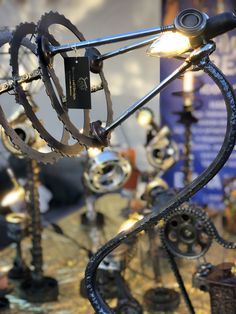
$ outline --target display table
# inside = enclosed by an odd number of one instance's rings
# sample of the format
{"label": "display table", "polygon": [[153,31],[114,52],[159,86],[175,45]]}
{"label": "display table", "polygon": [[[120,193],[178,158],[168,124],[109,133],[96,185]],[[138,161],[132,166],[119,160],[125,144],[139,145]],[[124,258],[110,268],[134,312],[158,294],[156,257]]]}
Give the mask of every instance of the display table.
{"label": "display table", "polygon": [[[11,304],[11,309],[3,312],[13,314],[29,314],[33,313],[48,314],[95,314],[89,302],[80,296],[79,291],[80,281],[83,277],[85,268],[88,260],[86,252],[77,245],[74,241],[67,238],[54,232],[50,226],[44,230],[42,240],[44,256],[44,265],[45,275],[49,275],[57,279],[59,283],[60,295],[58,302],[54,302],[42,304],[31,304],[17,297],[17,288],[8,297]],[[147,289],[156,286],[153,280],[153,276],[150,259],[146,253],[148,249],[147,237],[142,234],[134,257],[131,261],[128,268],[125,273],[125,277],[129,284],[134,297],[142,304],[142,296]],[[118,194],[110,194],[100,197],[96,202],[96,209],[103,213],[106,217],[105,221],[104,238],[108,239],[114,236],[118,231],[120,226],[124,220],[120,213],[122,209],[126,207],[128,202],[127,199],[123,198]],[[179,260],[178,263],[192,301],[196,309],[196,314],[210,314],[208,293],[204,293],[191,286],[192,276],[198,261]],[[80,222],[80,215],[85,211],[84,207],[79,210],[62,219],[58,223],[66,234],[84,246],[90,249],[90,244],[85,229]],[[206,255],[207,261],[216,265],[224,261],[231,262],[235,262],[236,252],[231,250],[226,250],[214,243]],[[165,287],[173,288],[179,290],[173,275],[169,267],[168,262],[165,258],[161,260],[161,271]],[[5,272],[11,267],[14,254],[14,247],[13,245],[0,252],[0,271]],[[24,256],[29,265],[30,257],[30,242],[27,238],[23,243]],[[181,297],[181,304],[179,308],[175,313],[189,313]],[[217,226],[221,220],[217,217]],[[145,314],[150,312],[144,311]]]}

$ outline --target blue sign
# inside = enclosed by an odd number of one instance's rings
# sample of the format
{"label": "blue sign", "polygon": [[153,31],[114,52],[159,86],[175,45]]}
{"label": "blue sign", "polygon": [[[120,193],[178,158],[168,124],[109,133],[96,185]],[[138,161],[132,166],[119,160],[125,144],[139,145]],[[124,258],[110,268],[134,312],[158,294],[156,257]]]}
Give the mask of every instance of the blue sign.
{"label": "blue sign", "polygon": [[[193,115],[198,119],[197,123],[192,124],[192,158],[193,178],[197,176],[210,164],[217,154],[223,141],[226,125],[226,112],[225,105],[220,92],[218,88],[210,78],[202,72],[194,72],[193,90],[196,90],[193,94]],[[182,157],[184,152],[184,125],[178,122],[180,117],[175,113],[183,110],[184,98],[175,96],[172,93],[183,90],[183,80],[179,79],[171,83],[168,88],[163,91],[160,99],[162,124],[167,124],[172,131],[174,140],[178,143]],[[224,209],[223,198],[223,183],[226,178],[236,176],[236,151],[234,151],[224,168],[211,180],[211,182],[195,195],[193,200],[200,204],[219,210]],[[216,51],[211,55],[211,59],[227,77],[230,82],[236,87],[236,32],[235,30],[214,39],[217,47]],[[164,13],[163,24],[172,24],[175,14],[184,9],[193,7],[201,11],[205,12],[210,16],[216,15],[224,11],[235,11],[233,5],[234,1],[195,1],[186,0],[173,3],[173,1],[164,1],[163,7]],[[171,186],[178,187],[183,187],[183,161],[180,160],[175,166],[166,173],[164,177]],[[172,59],[161,59],[161,79],[163,79],[171,73],[182,62]]]}

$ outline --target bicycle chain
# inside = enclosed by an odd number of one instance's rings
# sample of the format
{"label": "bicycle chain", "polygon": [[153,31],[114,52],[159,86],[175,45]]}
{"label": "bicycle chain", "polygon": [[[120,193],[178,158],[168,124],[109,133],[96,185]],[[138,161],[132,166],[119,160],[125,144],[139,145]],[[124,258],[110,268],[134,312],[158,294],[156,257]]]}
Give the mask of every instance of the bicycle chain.
{"label": "bicycle chain", "polygon": [[[173,217],[181,216],[187,214],[195,217],[199,223],[205,227],[205,231],[207,232],[209,237],[212,238],[213,236],[208,227],[208,223],[213,224],[210,220],[206,213],[200,208],[195,205],[186,203],[175,209],[173,209],[168,212],[163,216],[163,220],[159,224],[160,229],[159,230],[160,237],[163,247],[166,251],[168,260],[181,292],[186,304],[191,314],[195,314],[195,311],[188,293],[185,287],[184,281],[181,275],[176,262],[175,259],[176,252],[169,243],[169,239],[166,236],[166,227]],[[210,240],[209,247],[211,243]]]}
{"label": "bicycle chain", "polygon": [[[42,71],[42,78],[45,85],[46,91],[48,95],[51,100],[51,104],[56,111],[59,119],[65,126],[72,136],[75,139],[81,144],[86,145],[84,146],[89,147],[98,146],[98,141],[90,135],[90,127],[89,110],[84,110],[84,123],[83,134],[78,129],[72,122],[69,117],[68,111],[65,108],[64,104],[60,102],[55,92],[52,84],[50,78],[51,74],[53,70],[52,64],[45,65],[43,58],[41,58],[40,47],[40,41],[42,36],[46,37],[49,43],[55,45],[59,45],[59,43],[53,38],[49,32],[49,26],[58,24],[63,26],[76,36],[80,41],[85,41],[84,37],[72,23],[62,15],[56,12],[51,11],[42,16],[37,26],[38,40],[39,45],[38,54],[40,67]],[[113,116],[112,103],[107,81],[106,80],[102,69],[99,73],[105,95],[106,101],[107,111],[107,115],[106,126],[110,124],[113,120]],[[66,53],[61,53],[62,58],[66,56]],[[93,48],[87,48],[86,51]]]}
{"label": "bicycle chain", "polygon": [[164,214],[158,225],[159,227],[160,238],[162,242],[164,248],[167,253],[168,259],[180,289],[185,300],[186,304],[189,309],[190,313],[194,314],[195,312],[192,304],[184,284],[184,282],[180,273],[174,257],[175,253],[168,244],[165,233],[165,227],[169,220],[177,215],[182,215],[186,213],[195,216],[200,223],[204,225],[205,230],[209,237],[213,239],[220,245],[227,249],[236,249],[236,242],[230,242],[222,238],[219,234],[214,224],[203,209],[192,204],[184,204],[179,207],[175,209],[172,209]]}
{"label": "bicycle chain", "polygon": [[[159,224],[160,228],[159,231],[161,240],[163,247],[166,251],[168,260],[174,275],[179,286],[180,291],[191,314],[195,314],[195,311],[188,293],[185,287],[184,281],[181,275],[176,262],[175,259],[176,252],[169,243],[169,240],[166,235],[166,227],[173,217],[181,216],[187,214],[195,217],[199,223],[205,225],[206,221],[209,221],[207,214],[199,207],[195,205],[186,203],[177,208],[170,211],[166,213],[163,217],[163,221]],[[205,228],[207,233],[209,232],[208,228]],[[211,240],[209,244],[211,244]]]}
{"label": "bicycle chain", "polygon": [[204,226],[206,232],[209,237],[212,237],[212,241],[214,239],[217,243],[227,249],[236,249],[236,242],[233,242],[223,239],[218,232],[214,224],[209,217],[205,211],[199,207],[195,207],[197,206],[193,204],[183,204],[183,205],[175,209],[171,209],[163,214],[161,214],[162,216],[161,222],[159,224],[160,228],[160,232],[164,232],[164,230],[165,226],[169,219],[170,219],[177,214],[181,215],[185,213],[188,213],[195,216]]}

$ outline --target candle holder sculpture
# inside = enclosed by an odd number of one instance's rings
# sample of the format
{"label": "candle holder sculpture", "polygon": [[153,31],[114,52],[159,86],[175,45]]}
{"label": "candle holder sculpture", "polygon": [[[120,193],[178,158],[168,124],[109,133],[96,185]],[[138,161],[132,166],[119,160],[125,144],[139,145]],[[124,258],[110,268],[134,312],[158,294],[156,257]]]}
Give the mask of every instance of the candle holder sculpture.
{"label": "candle holder sculpture", "polygon": [[183,180],[183,184],[186,185],[192,181],[193,167],[192,141],[192,125],[197,123],[198,121],[194,114],[194,93],[198,90],[194,86],[194,76],[193,72],[185,72],[183,80],[183,92],[173,92],[172,95],[179,97],[183,97],[184,101],[183,111],[174,112],[174,114],[178,115],[180,120],[176,121],[184,126],[184,138],[183,161],[183,165],[182,169],[184,176]]}
{"label": "candle holder sculpture", "polygon": [[92,149],[88,150],[88,157],[87,162],[83,176],[83,182],[85,187],[86,195],[87,212],[82,216],[82,224],[87,225],[93,226],[102,227],[104,223],[104,216],[100,213],[96,213],[94,207],[94,195],[108,193],[120,189],[124,183],[128,180],[131,174],[132,169],[129,161],[117,152],[113,151],[103,151],[103,152]]}
{"label": "candle holder sculpture", "polygon": [[[41,233],[42,233],[38,186],[39,186],[39,168],[36,160],[27,158],[27,185],[26,190],[23,195],[26,196],[27,211],[30,218],[30,233],[32,240],[32,248],[31,250],[32,260],[31,264],[33,269],[29,274],[29,269],[25,268],[21,255],[20,243],[17,240],[17,265],[15,265],[9,275],[14,277],[18,277],[22,275],[22,281],[19,286],[19,293],[21,297],[31,302],[46,302],[56,300],[59,294],[57,281],[53,278],[43,276],[43,260],[41,242]],[[20,158],[24,157],[24,151],[18,149],[20,145],[15,145],[14,140],[8,137],[7,129],[13,134],[13,138],[21,145],[33,152],[33,154],[42,156],[41,149],[47,144],[33,127],[32,125],[21,106],[7,121],[7,128],[4,127],[4,122],[2,123],[1,138],[4,146],[10,153]],[[23,47],[28,49],[31,54],[35,54],[35,47],[31,44],[29,40],[25,39],[22,44]],[[30,88],[26,92],[27,98],[31,103],[33,112],[37,112],[38,108],[31,97]],[[1,93],[14,89],[14,84],[11,82],[2,85]],[[11,34],[0,43],[2,45],[6,44],[16,36],[19,40],[17,33]],[[27,82],[29,83],[39,76],[36,70],[32,75],[27,76]],[[13,234],[13,225],[9,224],[10,231],[12,237],[18,236]],[[48,156],[56,156],[54,152]],[[23,274],[19,274],[22,269]]]}
{"label": "candle holder sculpture", "polygon": [[[41,242],[41,235],[42,231],[41,220],[41,216],[39,202],[39,194],[38,190],[39,182],[39,173],[40,169],[36,160],[27,159],[27,180],[26,193],[24,190],[24,195],[26,195],[27,212],[30,218],[30,234],[32,238],[32,248],[31,250],[32,260],[31,264],[34,269],[28,274],[27,268],[25,272],[26,276],[20,279],[23,279],[19,287],[19,292],[21,297],[30,301],[31,302],[46,302],[56,300],[58,296],[58,285],[56,280],[50,277],[45,277],[43,274],[43,260]],[[21,136],[22,140],[27,141],[27,145],[31,145],[35,147],[39,147],[45,144],[29,123],[25,115],[22,115],[21,111],[14,115],[15,119],[11,119],[12,126]],[[12,153],[19,157],[23,157],[14,146],[4,133],[2,136],[5,147]],[[11,276],[18,277],[16,266],[12,271]],[[18,242],[18,258],[21,254],[19,244]],[[22,267],[24,266],[22,265],[17,268]]]}
{"label": "candle holder sculpture", "polygon": [[[145,216],[149,214],[153,211],[158,211],[161,206],[171,197],[175,195],[174,190],[170,189],[165,181],[161,179],[161,176],[170,168],[175,164],[178,159],[178,148],[174,141],[171,140],[169,128],[167,126],[159,127],[157,125],[154,121],[154,113],[148,108],[139,109],[137,116],[137,121],[139,125],[147,129],[146,142],[146,154],[148,162],[154,169],[154,171],[150,173],[142,199],[146,201],[146,206],[141,213]],[[147,236],[148,236],[149,248],[148,254],[151,260],[155,283],[156,287],[145,291],[143,299],[146,306],[151,312],[162,311],[172,311],[179,307],[180,301],[180,294],[176,291],[174,289],[166,288],[163,283],[160,264],[160,257],[162,248],[158,247],[157,241],[158,233],[155,227],[153,226],[146,230]]]}
{"label": "candle holder sculpture", "polygon": [[[177,309],[180,303],[180,294],[176,291],[174,289],[166,288],[163,282],[163,276],[161,270],[160,263],[161,255],[161,251],[165,252],[165,246],[159,248],[156,240],[158,236],[158,232],[157,227],[153,226],[145,230],[148,236],[149,244],[149,254],[152,264],[153,271],[154,275],[154,281],[156,286],[145,291],[143,299],[147,309],[153,312],[164,311],[172,311]],[[147,203],[148,209],[144,209],[144,216],[148,215],[152,212],[158,212],[160,207],[165,204],[167,200],[175,195],[175,191],[169,188],[166,182],[159,177],[156,177],[147,184],[144,194],[142,197]]]}
{"label": "candle holder sculpture", "polygon": [[[235,117],[236,109],[236,102],[234,93],[232,88],[223,75],[209,59],[209,55],[214,51],[214,45],[210,39],[227,31],[236,27],[236,19],[234,15],[230,13],[214,17],[210,19],[204,14],[192,9],[182,11],[177,17],[173,25],[175,28],[188,35],[190,39],[190,43],[194,49],[183,65],[173,73],[180,75],[181,70],[186,67],[186,63],[193,65],[197,69],[203,69],[214,81],[222,93],[227,107],[227,127],[224,141],[220,150],[215,159],[205,171],[172,198],[156,213],[152,213],[137,223],[131,228],[125,232],[119,234],[103,246],[89,262],[86,272],[86,279],[89,299],[97,313],[104,313],[108,314],[113,313],[109,307],[100,297],[95,284],[95,278],[96,270],[100,262],[113,250],[130,237],[136,235],[140,232],[155,225],[162,230],[171,215],[184,212],[185,209],[180,206],[212,179],[216,173],[220,170],[229,157],[235,144],[236,134],[236,121]],[[232,249],[236,247],[235,243],[228,242],[220,237],[214,225],[205,213],[197,210],[195,214],[200,215],[206,230],[208,237],[213,237],[219,244],[223,245],[227,248]],[[187,295],[185,300],[189,309],[190,313],[195,313],[194,309]],[[182,280],[180,274],[177,274],[179,283]],[[162,83],[165,85],[170,81],[167,79]],[[204,44],[201,38],[206,38]]]}
{"label": "candle holder sculpture", "polygon": [[[15,35],[11,43],[11,64],[13,68],[13,80],[12,85],[16,93],[18,102],[23,105],[26,113],[33,125],[39,132],[41,136],[55,151],[54,153],[70,156],[76,155],[85,147],[104,147],[109,145],[111,132],[159,93],[170,83],[188,70],[203,71],[212,78],[221,92],[227,108],[227,124],[224,141],[220,150],[216,157],[206,170],[162,206],[158,212],[152,212],[129,229],[120,233],[114,238],[109,241],[93,255],[87,266],[85,277],[88,297],[97,314],[107,314],[114,313],[100,295],[96,286],[96,275],[97,269],[102,260],[120,245],[129,239],[135,237],[138,233],[155,225],[162,231],[169,218],[176,213],[185,213],[185,209],[180,206],[208,183],[224,165],[234,148],[236,136],[236,102],[233,88],[222,73],[210,60],[210,55],[215,51],[215,44],[212,39],[231,30],[236,27],[236,16],[229,11],[210,18],[205,14],[195,9],[186,9],[177,15],[173,24],[149,29],[86,41],[78,32],[79,42],[62,45],[55,41],[48,27],[53,24],[63,25],[72,31],[76,30],[70,22],[57,14],[50,13],[43,16],[37,27],[32,23],[21,24],[16,30]],[[86,74],[90,71],[102,75],[102,64],[104,60],[150,44],[148,55],[157,56],[177,57],[183,60],[182,64],[156,87],[131,106],[113,121],[111,117],[112,108],[108,106],[105,127],[100,120],[85,124],[84,130],[80,131],[81,127],[76,127],[69,118],[67,103],[61,92],[56,86],[53,58],[66,52],[81,49],[85,49]],[[62,141],[57,141],[47,132],[38,119],[33,113],[21,84],[32,79],[37,79],[42,77],[44,83],[52,105],[65,127],[77,141],[76,146],[65,145]],[[28,73],[23,77],[19,75],[18,66],[18,50],[24,38],[30,35],[33,41],[37,36],[37,50],[39,58],[40,72],[36,74]],[[197,210],[195,214],[200,215],[208,236],[213,238],[221,245],[229,249],[236,249],[236,244],[222,239],[211,221],[205,214]],[[24,146],[15,135],[4,116],[3,112],[0,107],[0,123],[15,145],[32,159],[33,153],[28,146]],[[146,39],[106,53],[100,54],[95,47],[148,36],[153,36]],[[52,155],[37,155],[37,160],[48,162],[54,162]],[[194,313],[194,309],[186,293],[185,300],[189,309],[190,313]],[[86,115],[88,107],[83,104],[84,115]],[[178,281],[181,284],[182,278],[177,271]],[[86,89],[90,94],[90,90],[86,84]],[[78,62],[78,58],[74,58],[74,62]],[[7,91],[9,87],[2,87]],[[105,81],[103,87],[107,86]],[[81,89],[80,84],[77,89]]]}
{"label": "candle holder sculpture", "polygon": [[48,302],[57,300],[59,292],[57,280],[53,278],[44,276],[43,271],[43,255],[41,243],[41,232],[42,234],[41,218],[39,202],[39,194],[38,190],[39,184],[39,175],[40,169],[36,160],[27,160],[27,201],[28,212],[31,218],[31,225],[32,247],[31,252],[32,256],[32,260],[31,264],[33,268],[31,272],[31,276],[23,281],[20,286],[20,293],[21,297],[31,302]]}
{"label": "candle holder sculpture", "polygon": [[[94,149],[88,149],[88,158],[83,177],[83,181],[85,189],[86,211],[81,217],[82,225],[86,227],[86,230],[91,241],[91,254],[94,254],[103,243],[103,231],[105,220],[105,218],[103,214],[95,210],[94,202],[97,194],[104,194],[115,191],[120,189],[125,182],[130,178],[132,168],[129,161],[116,151],[101,151]],[[105,297],[109,299],[112,296],[116,295],[117,289],[116,282],[110,271],[110,267],[104,267],[99,272],[97,279],[100,289]],[[86,297],[84,290],[84,280],[82,280],[80,286],[80,292],[82,296]],[[117,272],[121,271],[118,267]]]}

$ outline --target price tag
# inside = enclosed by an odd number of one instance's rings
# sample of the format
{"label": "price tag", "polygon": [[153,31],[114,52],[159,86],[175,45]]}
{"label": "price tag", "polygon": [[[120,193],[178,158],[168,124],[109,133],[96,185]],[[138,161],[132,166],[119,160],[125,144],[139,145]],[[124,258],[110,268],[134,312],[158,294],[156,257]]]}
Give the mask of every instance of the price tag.
{"label": "price tag", "polygon": [[74,109],[91,109],[91,99],[90,82],[90,78],[89,61],[88,57],[66,57],[64,59],[66,90],[67,108]]}

